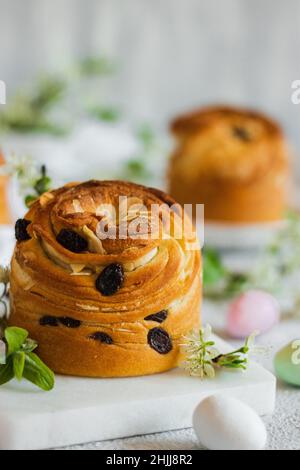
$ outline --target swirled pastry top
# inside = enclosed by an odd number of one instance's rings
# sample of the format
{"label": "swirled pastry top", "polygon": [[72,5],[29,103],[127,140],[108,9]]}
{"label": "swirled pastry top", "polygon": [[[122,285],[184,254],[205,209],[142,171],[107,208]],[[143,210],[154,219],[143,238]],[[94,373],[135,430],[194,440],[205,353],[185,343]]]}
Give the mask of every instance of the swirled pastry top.
{"label": "swirled pastry top", "polygon": [[183,175],[186,179],[195,180],[200,176],[217,179],[239,181],[243,183],[263,176],[272,167],[286,161],[287,157],[287,150],[284,138],[280,128],[275,122],[258,112],[226,106],[218,106],[205,108],[180,116],[171,123],[171,130],[178,140],[178,146],[173,157],[173,163],[176,167],[176,172]]}
{"label": "swirled pastry top", "polygon": [[[116,261],[133,263],[140,258],[159,246],[164,233],[163,214],[169,213],[173,215],[170,220],[170,235],[174,229],[174,224],[181,223],[181,216],[184,217],[181,207],[169,196],[159,190],[121,181],[90,181],[82,184],[72,183],[43,195],[32,206],[26,217],[30,222],[27,231],[34,238],[39,238],[43,248],[50,257],[61,263],[83,262],[89,265],[103,265]],[[64,229],[71,230],[77,233],[87,240],[89,246],[81,252],[72,252],[59,242],[58,235]],[[137,228],[138,234],[134,237],[129,235],[130,223],[137,220],[141,222]],[[109,223],[115,230],[115,236],[108,237],[104,235]],[[183,236],[179,243],[187,243],[193,240],[185,240]],[[154,209],[161,210],[159,214]]]}
{"label": "swirled pastry top", "polygon": [[[55,282],[65,276],[66,284],[70,284],[68,277],[70,273],[76,275],[88,274],[97,275],[107,266],[113,263],[121,263],[125,271],[132,271],[149,263],[150,267],[144,270],[144,277],[155,276],[156,272],[151,270],[151,258],[160,259],[179,270],[183,253],[187,252],[192,243],[198,243],[189,221],[174,200],[159,190],[119,181],[90,181],[82,184],[74,183],[45,194],[33,204],[24,221],[27,225],[25,229],[31,239],[24,244],[17,244],[16,256],[20,263],[30,269],[35,278],[45,276]],[[134,237],[127,231],[121,232],[124,220],[128,231],[131,223],[139,222],[138,227],[138,235]],[[108,222],[117,232],[107,239],[99,228],[99,222],[104,230]],[[191,230],[184,229],[182,234],[175,239],[172,235],[182,227],[183,221]],[[88,279],[77,282],[73,276],[72,287],[89,285]],[[81,247],[73,249],[67,245],[75,235],[79,240],[74,239]],[[152,217],[153,208],[160,207],[161,213],[156,217]],[[119,196],[126,197],[126,209],[123,214],[122,202]],[[164,263],[155,265],[162,272]],[[187,255],[186,260],[192,259],[194,257]],[[175,272],[168,272],[171,278]],[[57,271],[57,266],[64,269]],[[117,214],[112,214],[114,208]],[[131,276],[132,282],[136,276]],[[138,281],[142,285],[142,278]],[[167,259],[164,253],[168,253]]]}
{"label": "swirled pastry top", "polygon": [[[160,372],[176,366],[179,362],[182,337],[199,325],[199,309],[201,290],[201,258],[196,236],[189,228],[188,219],[171,198],[158,190],[120,181],[92,181],[82,184],[71,184],[43,195],[34,203],[24,219],[19,219],[16,224],[16,234],[17,242],[13,258],[10,294],[11,308],[10,323],[27,329],[39,344],[39,354],[52,369],[59,373],[98,377],[139,375]],[[114,229],[109,238],[103,237],[107,226]],[[129,228],[136,223],[136,236]],[[127,198],[125,207],[120,197]],[[186,222],[187,226],[180,231],[180,226]]]}

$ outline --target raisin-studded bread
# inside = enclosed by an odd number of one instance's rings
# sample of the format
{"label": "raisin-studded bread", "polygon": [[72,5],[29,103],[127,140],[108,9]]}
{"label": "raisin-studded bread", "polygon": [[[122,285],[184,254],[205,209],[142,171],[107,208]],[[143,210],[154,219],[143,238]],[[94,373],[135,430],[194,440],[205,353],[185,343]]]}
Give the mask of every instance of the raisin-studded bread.
{"label": "raisin-studded bread", "polygon": [[179,117],[171,123],[171,130],[177,142],[169,165],[169,193],[181,204],[192,203],[205,204],[205,219],[209,221],[250,223],[255,222],[266,222],[280,220],[287,206],[289,175],[288,150],[280,127],[269,118],[260,113],[244,109],[217,106],[205,108]]}
{"label": "raisin-studded bread", "polygon": [[[16,246],[12,261],[11,286],[11,309],[10,324],[28,329],[31,337],[38,341],[38,354],[55,372],[63,374],[94,377],[117,377],[150,374],[164,371],[177,366],[181,359],[180,346],[185,335],[199,325],[201,288],[200,284],[201,258],[196,240],[185,236],[175,237],[175,228],[181,223],[177,206],[171,207],[175,201],[160,191],[121,181],[91,181],[83,184],[72,184],[45,194],[35,202],[25,217],[16,223]],[[115,239],[104,239],[99,231],[99,222],[111,219],[110,207],[115,207],[119,216],[116,224],[116,234],[120,234],[121,221],[134,222],[138,216],[148,220],[142,225],[141,234],[148,235],[150,231],[154,236],[133,238],[126,235]],[[163,206],[164,216],[170,216],[170,236],[164,237],[167,227],[163,216],[153,220],[147,216],[153,204]],[[119,196],[127,196],[127,210],[119,203]],[[147,209],[136,209],[139,200]]]}

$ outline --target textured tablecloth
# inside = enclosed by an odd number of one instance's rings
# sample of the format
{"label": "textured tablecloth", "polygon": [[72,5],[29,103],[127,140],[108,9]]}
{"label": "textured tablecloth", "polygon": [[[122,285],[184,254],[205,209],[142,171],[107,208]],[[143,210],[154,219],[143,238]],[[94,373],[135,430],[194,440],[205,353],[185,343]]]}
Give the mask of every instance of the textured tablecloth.
{"label": "textured tablecloth", "polygon": [[[276,410],[272,417],[265,419],[267,425],[268,435],[267,450],[299,450],[300,446],[300,395],[299,390],[284,387],[278,386]],[[90,443],[64,448],[68,450],[168,450],[195,450],[204,448],[197,442],[193,429],[182,429],[184,430],[166,432],[162,433],[139,436],[129,438]]]}
{"label": "textured tablecloth", "polygon": [[[276,409],[273,416],[265,418],[268,431],[268,438],[267,449],[300,449],[300,388],[293,388],[278,381],[277,390]],[[201,448],[192,429],[183,429],[183,430],[138,436],[129,438],[97,442],[68,447],[64,449],[121,450],[189,450]],[[273,347],[267,356],[258,357],[255,359],[268,369],[273,372],[273,357],[276,351],[295,338],[300,338],[300,317],[283,317],[281,322],[266,334],[258,338],[258,343]],[[218,303],[205,301],[203,307],[203,321],[212,324],[214,332],[235,345],[240,343],[234,342],[224,336],[224,323],[226,307],[226,303]],[[14,242],[9,229],[0,228],[0,256],[1,262],[8,262]]]}

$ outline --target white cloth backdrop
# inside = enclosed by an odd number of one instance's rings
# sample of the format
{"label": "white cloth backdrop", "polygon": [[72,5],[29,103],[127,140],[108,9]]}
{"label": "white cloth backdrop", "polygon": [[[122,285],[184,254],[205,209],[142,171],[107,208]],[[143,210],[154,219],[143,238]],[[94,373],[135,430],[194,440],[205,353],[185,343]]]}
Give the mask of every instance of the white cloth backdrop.
{"label": "white cloth backdrop", "polygon": [[89,0],[0,0],[0,78],[6,80],[9,93],[42,69],[58,69],[77,57],[89,54],[105,53],[116,60],[119,66],[119,73],[110,83],[107,92],[115,102],[122,103],[130,116],[151,118],[159,125],[164,125],[169,117],[179,110],[207,102],[229,101],[262,107],[282,120],[294,140],[300,145],[298,130],[300,123],[300,107],[291,103],[291,82],[300,77],[300,1],[293,0]]}

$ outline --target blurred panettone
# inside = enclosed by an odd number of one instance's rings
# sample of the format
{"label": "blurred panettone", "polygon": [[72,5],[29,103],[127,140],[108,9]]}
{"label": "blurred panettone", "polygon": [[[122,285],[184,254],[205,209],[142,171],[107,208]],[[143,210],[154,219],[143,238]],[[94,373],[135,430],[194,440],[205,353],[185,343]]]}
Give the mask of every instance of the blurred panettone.
{"label": "blurred panettone", "polygon": [[[7,190],[8,178],[0,175],[0,224],[7,224],[10,222],[10,218],[8,205],[7,200]],[[0,151],[0,168],[4,163],[4,158]]]}
{"label": "blurred panettone", "polygon": [[288,151],[284,136],[279,126],[269,118],[260,113],[244,109],[217,106],[202,109],[179,117],[172,122],[171,131],[176,139],[176,147],[171,158],[169,170],[169,193],[182,204],[205,204],[205,219],[209,221],[240,223],[269,222],[280,220],[287,206],[289,175]]}

